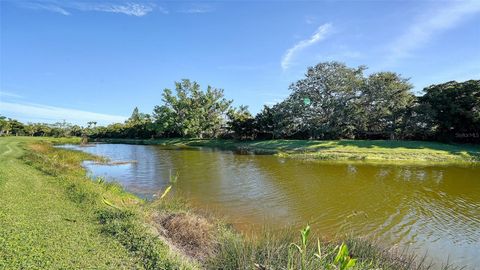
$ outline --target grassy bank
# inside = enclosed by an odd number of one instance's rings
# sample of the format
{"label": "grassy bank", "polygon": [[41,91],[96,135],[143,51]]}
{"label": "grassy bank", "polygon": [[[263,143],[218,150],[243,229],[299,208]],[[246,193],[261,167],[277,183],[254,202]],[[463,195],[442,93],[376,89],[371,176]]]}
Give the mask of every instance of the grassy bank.
{"label": "grassy bank", "polygon": [[305,140],[275,140],[253,141],[218,140],[183,139],[164,139],[146,140],[124,139],[102,139],[101,141],[116,143],[147,144],[155,144],[169,146],[198,146],[258,153],[265,154],[275,154],[282,157],[316,160],[349,161],[386,162],[418,162],[441,163],[476,162],[480,162],[480,146],[476,145],[457,145],[434,142],[412,141],[360,140],[343,140],[327,141]]}
{"label": "grassy bank", "polygon": [[89,179],[81,165],[82,160],[97,158],[84,153],[53,148],[51,143],[77,143],[79,139],[46,139],[11,137],[0,138],[0,206],[0,269],[193,269],[198,268],[195,263],[183,259],[152,233],[145,220],[144,202],[132,195],[125,192],[117,185]]}
{"label": "grassy bank", "polygon": [[100,158],[82,152],[53,148],[52,143],[77,143],[77,139],[63,140],[44,138],[0,137],[0,218],[0,269],[247,269],[425,269],[428,265],[412,257],[393,253],[366,240],[352,238],[343,240],[317,241],[320,237],[304,230],[301,238],[298,231],[288,231],[272,233],[266,228],[264,233],[247,238],[239,234],[219,219],[208,214],[189,207],[185,201],[161,190],[158,197],[165,193],[162,199],[146,202],[122,190],[121,186],[98,179],[89,179],[81,166],[81,161]]}

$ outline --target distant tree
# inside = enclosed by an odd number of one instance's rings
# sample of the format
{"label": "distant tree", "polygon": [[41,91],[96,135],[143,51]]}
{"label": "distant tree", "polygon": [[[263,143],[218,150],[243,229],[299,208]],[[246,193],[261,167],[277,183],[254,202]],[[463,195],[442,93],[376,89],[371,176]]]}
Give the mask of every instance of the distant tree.
{"label": "distant tree", "polygon": [[237,109],[233,108],[229,110],[227,114],[228,118],[228,129],[233,133],[235,138],[240,139],[255,139],[255,120],[251,114],[248,110],[248,106],[242,106]]}
{"label": "distant tree", "polygon": [[10,128],[8,120],[5,116],[1,116],[0,114],[0,135],[8,135]]}
{"label": "distant tree", "polygon": [[26,134],[26,135],[33,136],[35,135],[35,132],[34,125],[30,123],[25,125],[24,126],[24,130]]}
{"label": "distant tree", "polygon": [[149,138],[154,134],[154,130],[151,116],[148,114],[140,113],[137,107],[135,107],[132,113],[130,118],[125,121],[125,125],[122,128],[122,133],[118,135],[122,137],[137,138]]}
{"label": "distant tree", "polygon": [[121,123],[114,123],[102,128],[98,129],[99,137],[118,138],[123,138],[127,137],[126,126],[125,124]]}
{"label": "distant tree", "polygon": [[71,136],[78,137],[82,135],[83,128],[81,126],[77,125],[74,125],[70,127],[69,134]]}
{"label": "distant tree", "polygon": [[53,124],[49,125],[50,129],[50,134],[48,134],[48,136],[59,137],[66,137],[71,136],[71,130],[72,124],[68,123],[64,120],[61,122],[57,122]]}
{"label": "distant tree", "polygon": [[130,117],[127,121],[128,122],[135,123],[133,124],[140,122],[142,117],[142,116],[139,112],[138,107],[135,107]]}
{"label": "distant tree", "polygon": [[433,126],[439,138],[444,140],[465,139],[469,138],[473,141],[479,141],[478,137],[480,132],[480,80],[471,80],[459,83],[455,81],[451,81],[443,84],[432,85],[424,89],[425,94],[418,99],[423,108],[423,114],[430,119],[429,123]]}
{"label": "distant tree", "polygon": [[9,131],[8,133],[7,131],[7,135],[10,134],[18,136],[21,135],[25,135],[24,124],[19,121],[15,119],[8,118],[8,122],[7,127]]}
{"label": "distant tree", "polygon": [[257,130],[257,136],[264,139],[275,139],[275,136],[277,129],[278,131],[275,119],[275,115],[276,111],[271,107],[265,105],[261,111],[255,116],[255,123]]}

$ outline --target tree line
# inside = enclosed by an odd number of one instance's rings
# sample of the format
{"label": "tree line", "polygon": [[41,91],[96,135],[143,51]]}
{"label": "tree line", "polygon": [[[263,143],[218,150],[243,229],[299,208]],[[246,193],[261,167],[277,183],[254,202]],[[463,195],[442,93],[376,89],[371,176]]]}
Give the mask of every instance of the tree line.
{"label": "tree line", "polygon": [[65,121],[52,124],[44,123],[29,123],[25,124],[15,119],[5,117],[0,115],[0,136],[7,136],[11,135],[16,136],[39,136],[60,137],[64,137],[81,136],[85,128],[78,125],[74,125],[66,122]]}
{"label": "tree line", "polygon": [[325,62],[308,68],[304,78],[290,85],[290,95],[284,100],[272,106],[265,106],[256,116],[250,113],[247,106],[232,107],[232,101],[225,98],[223,90],[209,86],[203,91],[199,84],[186,79],[175,83],[175,90],[165,89],[162,95],[162,104],[154,107],[152,114],[140,113],[136,107],[130,118],[123,123],[116,123],[106,126],[97,126],[91,121],[87,127],[80,127],[66,124],[60,125],[31,124],[25,125],[23,131],[20,122],[0,120],[1,134],[15,134],[22,133],[34,136],[77,136],[83,134],[93,138],[161,138],[170,137],[256,139],[381,139],[433,140],[469,142],[480,142],[480,80],[471,80],[463,82],[453,81],[426,87],[420,97],[413,93],[413,87],[409,80],[394,72],[378,72],[365,76],[365,66],[351,68],[340,62]]}

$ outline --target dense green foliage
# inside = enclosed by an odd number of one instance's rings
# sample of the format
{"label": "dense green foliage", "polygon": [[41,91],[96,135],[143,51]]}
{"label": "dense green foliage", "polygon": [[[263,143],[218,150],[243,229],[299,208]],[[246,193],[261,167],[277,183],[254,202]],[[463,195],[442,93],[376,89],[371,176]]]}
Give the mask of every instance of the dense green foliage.
{"label": "dense green foliage", "polygon": [[155,107],[151,115],[140,113],[136,107],[130,118],[124,123],[117,123],[106,126],[96,126],[96,122],[89,122],[88,127],[84,128],[63,123],[52,124],[24,124],[12,119],[0,118],[0,134],[9,135],[56,136],[88,136],[92,138],[135,138],[139,139],[180,137],[195,138],[276,139],[280,138],[297,139],[400,139],[435,140],[466,142],[480,142],[480,80],[472,80],[460,83],[454,81],[425,88],[423,96],[415,96],[412,91],[413,87],[405,77],[393,72],[381,72],[365,75],[365,67],[352,68],[338,62],[324,62],[307,69],[306,77],[290,85],[291,94],[283,101],[270,107],[266,106],[256,116],[252,116],[247,106],[231,107],[232,101],[225,98],[222,90],[209,86],[203,92],[198,83],[185,80],[175,83],[175,90],[164,89],[162,104]]}
{"label": "dense green foliage", "polygon": [[238,139],[253,139],[256,132],[256,121],[248,110],[248,106],[241,106],[237,109],[230,109],[227,115],[229,119],[227,123],[230,131],[233,132],[233,136]]}
{"label": "dense green foliage", "polygon": [[201,91],[199,83],[184,80],[176,83],[175,96],[170,89],[164,89],[163,98],[164,105],[154,107],[154,120],[157,125],[157,134],[161,136],[164,135],[171,135],[200,138],[207,137],[216,137],[220,135],[225,114],[228,110],[232,102],[224,98],[223,90],[214,88],[208,86],[206,91]]}
{"label": "dense green foliage", "polygon": [[456,138],[462,139],[468,141],[479,141],[480,133],[480,81],[471,80],[461,83],[453,82],[449,82],[442,84],[429,86],[425,90],[425,95],[419,98],[420,105],[423,111],[419,111],[424,115],[425,126],[434,126],[436,132],[440,138],[450,140]]}
{"label": "dense green foliage", "polygon": [[394,73],[386,72],[372,74],[367,79],[363,75],[364,67],[350,68],[341,63],[329,62],[309,68],[305,78],[290,86],[291,94],[286,100],[274,107],[274,111],[280,121],[279,131],[275,132],[283,137],[289,137],[319,139],[329,139],[367,137],[388,137],[393,139],[401,136],[404,131],[406,109],[412,104],[414,97],[410,91],[412,87],[407,80]]}

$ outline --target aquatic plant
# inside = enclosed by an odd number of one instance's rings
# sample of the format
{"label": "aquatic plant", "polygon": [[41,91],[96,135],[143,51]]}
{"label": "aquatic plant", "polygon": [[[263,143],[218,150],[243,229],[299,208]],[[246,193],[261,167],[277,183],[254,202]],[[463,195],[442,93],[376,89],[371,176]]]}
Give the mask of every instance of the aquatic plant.
{"label": "aquatic plant", "polygon": [[[294,243],[291,243],[291,246],[295,247],[298,252],[300,254],[301,260],[300,258],[301,264],[301,268],[302,270],[306,269],[306,264],[307,260],[306,257],[307,249],[308,237],[310,233],[310,227],[308,224],[304,229],[300,231],[301,237],[301,245],[298,245]],[[291,253],[289,253],[289,260],[287,268],[289,269],[293,269],[290,258]]]}
{"label": "aquatic plant", "polygon": [[[311,259],[312,260],[319,259],[321,264],[325,264],[327,257],[338,250],[337,254],[334,259],[333,262],[327,263],[327,269],[347,270],[355,266],[357,259],[351,259],[349,251],[347,245],[343,242],[339,247],[338,245],[330,252],[326,254],[322,255],[320,240],[317,238],[317,251]],[[308,224],[304,229],[300,230],[300,245],[291,242],[290,247],[296,248],[294,249],[300,256],[300,269],[303,270],[307,269],[308,260],[307,256],[308,252],[307,248],[308,244],[308,240],[310,233],[311,229]],[[296,269],[295,264],[295,253],[289,252],[288,254],[289,256],[287,265],[287,269],[291,270]]]}

